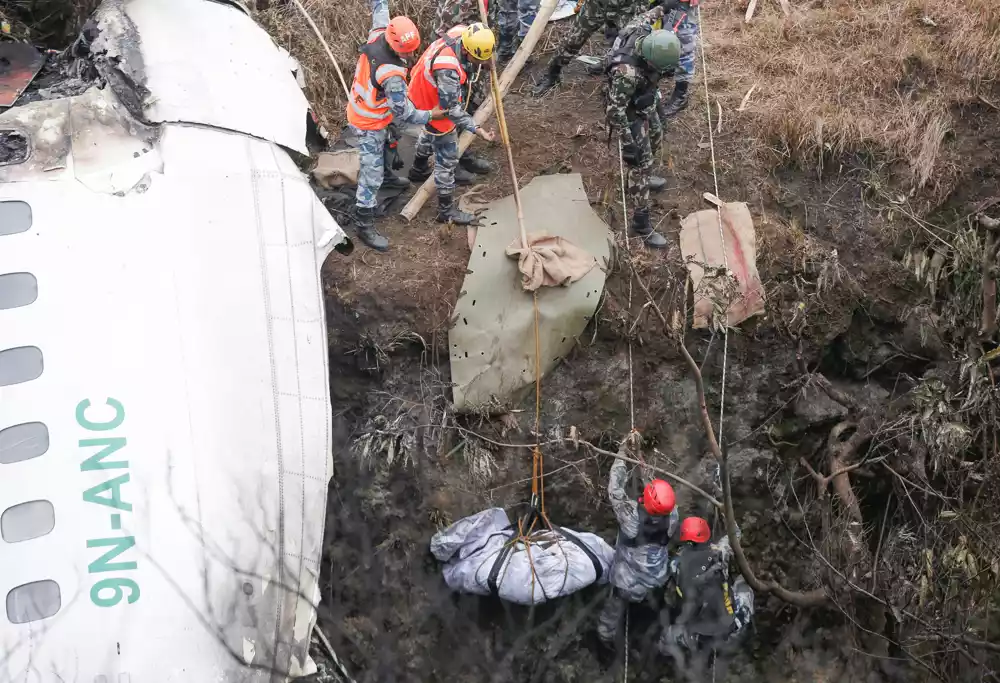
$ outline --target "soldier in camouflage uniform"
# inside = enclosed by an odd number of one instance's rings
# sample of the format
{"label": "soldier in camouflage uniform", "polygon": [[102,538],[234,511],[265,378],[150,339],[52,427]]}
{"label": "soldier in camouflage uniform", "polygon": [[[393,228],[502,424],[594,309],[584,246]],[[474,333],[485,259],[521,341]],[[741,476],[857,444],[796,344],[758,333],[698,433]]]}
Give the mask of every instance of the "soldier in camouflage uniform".
{"label": "soldier in camouflage uniform", "polygon": [[627,24],[634,16],[648,6],[647,0],[585,0],[582,9],[576,14],[572,28],[559,46],[548,66],[547,72],[534,91],[534,96],[540,96],[556,85],[559,81],[562,69],[574,58],[593,33],[603,28],[608,39],[614,36],[613,27]]}
{"label": "soldier in camouflage uniform", "polygon": [[496,37],[483,23],[476,23],[453,27],[427,48],[410,72],[410,97],[416,106],[442,108],[446,113],[445,120],[429,122],[421,132],[415,147],[415,155],[409,176],[412,181],[423,181],[432,174],[429,161],[433,153],[435,161],[433,171],[438,198],[438,221],[467,225],[475,221],[477,217],[459,209],[454,203],[453,196],[456,183],[456,168],[459,163],[458,132],[471,132],[487,142],[494,140],[493,132],[479,126],[463,106],[463,84],[468,82],[472,71],[480,67],[489,70]]}
{"label": "soldier in camouflage uniform", "polygon": [[663,189],[666,181],[651,174],[654,159],[659,153],[664,130],[656,107],[660,98],[658,83],[663,76],[672,74],[677,65],[681,48],[676,35],[670,31],[652,29],[652,24],[663,17],[666,7],[658,6],[634,19],[619,35],[607,60],[608,86],[607,118],[611,130],[618,135],[624,159],[628,166],[628,192],[633,211],[631,228],[648,246],[659,248],[666,247],[666,239],[652,228],[649,213],[649,191]]}
{"label": "soldier in camouflage uniform", "polygon": [[[482,21],[478,0],[438,0],[433,29],[437,38],[443,37],[449,29],[458,25],[467,25]],[[466,91],[463,98],[468,114],[473,115],[490,95],[490,80],[487,70],[476,68],[470,75],[471,83],[466,85]],[[459,166],[455,168],[455,177],[458,184],[468,185],[474,182],[474,174],[487,175],[495,169],[489,161],[473,152],[470,145],[460,159]],[[516,2],[518,0],[488,0],[487,5],[487,25],[497,26],[504,10],[504,3]]]}
{"label": "soldier in camouflage uniform", "polygon": [[617,458],[611,468],[607,490],[619,527],[610,579],[611,591],[599,616],[597,633],[603,642],[610,645],[614,642],[629,603],[640,603],[647,599],[651,592],[665,584],[669,571],[668,543],[676,531],[678,520],[673,489],[665,480],[655,479],[645,485],[642,495],[637,499],[629,496],[625,490],[628,473],[625,461]]}
{"label": "soldier in camouflage uniform", "polygon": [[390,19],[388,0],[372,0],[373,21],[367,44],[362,47],[351,88],[351,97],[346,107],[346,114],[352,131],[359,140],[360,168],[356,195],[355,218],[360,239],[371,248],[381,251],[388,250],[389,241],[377,231],[374,225],[378,190],[385,184],[400,181],[385,166],[385,154],[392,122],[424,124],[445,114],[441,108],[416,109],[408,97],[406,62],[419,46],[420,41],[416,26],[406,16]]}

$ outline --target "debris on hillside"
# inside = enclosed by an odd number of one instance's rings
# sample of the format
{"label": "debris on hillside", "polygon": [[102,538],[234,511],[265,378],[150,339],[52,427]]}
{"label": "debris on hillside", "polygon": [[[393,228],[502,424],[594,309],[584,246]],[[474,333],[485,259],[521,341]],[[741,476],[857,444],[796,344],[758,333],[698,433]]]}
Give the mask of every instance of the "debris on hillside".
{"label": "debris on hillside", "polygon": [[0,42],[0,107],[11,107],[25,89],[40,71],[45,61],[45,56],[32,46],[25,43],[13,42]]}

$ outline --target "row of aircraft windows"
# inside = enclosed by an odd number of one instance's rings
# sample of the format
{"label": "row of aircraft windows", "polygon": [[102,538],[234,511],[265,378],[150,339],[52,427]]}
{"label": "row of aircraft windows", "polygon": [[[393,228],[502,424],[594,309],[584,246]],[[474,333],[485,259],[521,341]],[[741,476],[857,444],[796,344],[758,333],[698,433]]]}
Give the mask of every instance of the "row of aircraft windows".
{"label": "row of aircraft windows", "polygon": [[[21,624],[53,617],[61,608],[61,592],[58,584],[50,579],[19,585],[8,592],[6,598],[6,614],[10,623]],[[55,509],[50,501],[35,500],[8,506],[0,515],[0,539],[9,544],[24,542],[42,537],[52,532],[55,525]],[[50,446],[48,428],[42,422],[29,422],[0,429],[0,465],[12,465],[44,455]],[[15,385],[34,380],[41,376],[44,367],[42,351],[33,345],[0,350],[0,387]],[[0,273],[0,311],[27,306],[35,302],[38,294],[38,282],[33,274],[25,272]],[[29,204],[18,201],[0,201],[0,237],[27,232],[32,226],[32,213]]]}

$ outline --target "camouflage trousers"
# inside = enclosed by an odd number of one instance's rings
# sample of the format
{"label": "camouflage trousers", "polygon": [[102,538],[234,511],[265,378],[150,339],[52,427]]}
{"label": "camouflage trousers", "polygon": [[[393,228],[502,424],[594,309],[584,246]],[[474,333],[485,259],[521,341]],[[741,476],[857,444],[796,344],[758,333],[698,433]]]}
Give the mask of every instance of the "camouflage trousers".
{"label": "camouflage trousers", "polygon": [[700,30],[698,8],[690,8],[686,13],[676,9],[667,17],[664,23],[664,28],[672,29],[677,24],[676,33],[681,44],[681,54],[678,67],[675,72],[675,82],[692,82],[696,71],[697,54],[696,54]]}
{"label": "camouflage trousers", "polygon": [[454,130],[444,135],[432,135],[425,129],[420,133],[415,146],[415,153],[417,157],[429,157],[433,152],[434,158],[434,164],[433,173],[438,195],[453,195],[455,188],[455,169],[458,165],[459,157],[458,130]]}
{"label": "camouflage trousers", "polygon": [[597,635],[602,641],[609,644],[613,643],[616,638],[630,604],[640,604],[650,597],[648,591],[644,590],[626,592],[611,586],[598,619]]}
{"label": "camouflage trousers", "polygon": [[510,48],[517,41],[524,38],[536,16],[540,0],[491,0],[499,5],[498,27],[500,35],[501,50],[505,47]]}
{"label": "camouflage trousers", "polygon": [[388,134],[388,129],[374,130],[361,130],[351,125],[351,130],[359,139],[360,167],[356,195],[356,205],[365,208],[375,208],[378,202],[377,196],[382,184],[385,172],[385,150]]}
{"label": "camouflage trousers", "polygon": [[633,210],[647,209],[649,205],[649,180],[655,160],[659,154],[663,136],[663,127],[656,109],[662,95],[657,90],[653,105],[636,114],[632,121],[631,130],[636,146],[636,156],[634,162],[628,164],[627,188],[628,198]]}
{"label": "camouflage trousers", "polygon": [[613,24],[620,28],[625,26],[634,16],[648,7],[646,2],[633,0],[586,0],[582,8],[574,18],[574,22],[569,33],[557,49],[555,58],[565,64],[576,56],[593,33],[603,29],[607,23]]}
{"label": "camouflage trousers", "polygon": [[[437,5],[433,30],[436,37],[441,37],[451,28],[460,24],[469,24],[482,21],[479,6],[479,0],[437,0]],[[493,27],[497,25],[502,3],[510,0],[487,0],[487,26]]]}

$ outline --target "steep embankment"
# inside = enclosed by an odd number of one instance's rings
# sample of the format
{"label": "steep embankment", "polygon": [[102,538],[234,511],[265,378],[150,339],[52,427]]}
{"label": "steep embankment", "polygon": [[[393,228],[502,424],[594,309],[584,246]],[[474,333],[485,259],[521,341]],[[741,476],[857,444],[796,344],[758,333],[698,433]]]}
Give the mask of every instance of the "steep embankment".
{"label": "steep embankment", "polygon": [[[717,672],[716,680],[976,679],[992,670],[995,649],[973,643],[995,631],[990,603],[1000,573],[989,518],[997,496],[996,369],[981,357],[997,344],[995,328],[978,333],[983,311],[983,266],[992,238],[973,218],[989,207],[1000,150],[1000,7],[985,0],[966,0],[947,6],[917,0],[793,3],[786,18],[777,3],[761,2],[750,25],[739,3],[711,3],[704,8],[708,77],[720,195],[749,204],[758,229],[758,261],[768,294],[768,315],[729,335],[724,441],[728,446],[737,512],[750,564],[760,576],[794,589],[826,588],[830,599],[823,608],[799,610],[764,594],[758,597],[758,633],[743,656]],[[333,393],[340,432],[330,499],[324,625],[357,680],[554,681],[611,680],[622,667],[593,643],[593,617],[601,595],[591,590],[534,612],[448,594],[425,547],[437,527],[489,505],[524,503],[531,468],[526,450],[498,444],[528,440],[528,427],[453,416],[449,403],[446,333],[467,260],[465,233],[434,225],[424,215],[412,224],[386,221],[392,252],[331,259],[326,270]],[[614,273],[598,315],[582,342],[543,386],[543,429],[556,436],[576,425],[583,439],[611,448],[630,427],[626,334],[634,340],[636,416],[650,459],[703,482],[706,445],[687,368],[639,299],[628,309],[627,277]],[[524,74],[506,103],[524,183],[541,172],[582,172],[592,205],[619,229],[617,161],[606,144],[599,82],[572,66],[561,89],[541,101],[527,96],[532,74]],[[670,125],[661,161],[670,188],[656,199],[655,219],[674,241],[681,216],[702,207],[701,193],[714,187],[702,82],[690,109]],[[550,511],[559,522],[614,537],[615,527],[603,489],[610,462],[588,450],[548,449]],[[337,83],[309,33],[290,7],[275,6],[260,13],[278,40],[304,62],[312,98],[332,132],[343,124]],[[364,2],[318,2],[309,4],[348,72],[369,23]],[[638,609],[632,623],[629,680],[661,680],[670,667],[654,654],[655,614]],[[677,301],[677,254],[637,253],[637,270],[663,307]],[[722,367],[721,337],[690,332],[686,343],[704,370],[712,414],[719,409]],[[430,30],[433,2],[394,4]],[[509,193],[509,180],[497,175],[484,188],[487,198]],[[680,502],[689,513],[704,504],[684,492]],[[565,25],[550,28],[549,51]]]}

